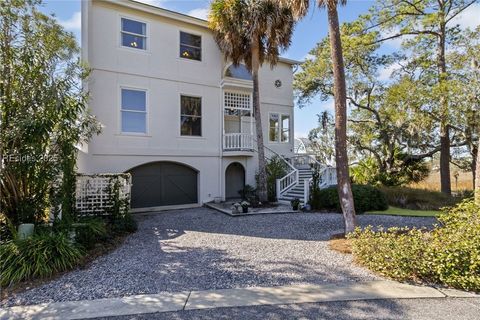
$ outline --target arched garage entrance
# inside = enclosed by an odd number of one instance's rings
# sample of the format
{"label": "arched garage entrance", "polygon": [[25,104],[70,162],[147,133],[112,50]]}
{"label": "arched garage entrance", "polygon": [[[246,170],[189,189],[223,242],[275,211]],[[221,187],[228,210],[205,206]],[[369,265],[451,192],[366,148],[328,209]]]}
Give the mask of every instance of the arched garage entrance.
{"label": "arched garage entrance", "polygon": [[225,196],[227,199],[236,198],[240,198],[239,190],[243,189],[245,185],[245,171],[243,167],[240,163],[235,162],[230,164],[227,168],[225,174]]}
{"label": "arched garage entrance", "polygon": [[130,170],[132,177],[132,193],[131,208],[145,208],[171,205],[192,204],[198,203],[198,172],[190,167],[178,163],[168,162],[154,162],[138,166]]}

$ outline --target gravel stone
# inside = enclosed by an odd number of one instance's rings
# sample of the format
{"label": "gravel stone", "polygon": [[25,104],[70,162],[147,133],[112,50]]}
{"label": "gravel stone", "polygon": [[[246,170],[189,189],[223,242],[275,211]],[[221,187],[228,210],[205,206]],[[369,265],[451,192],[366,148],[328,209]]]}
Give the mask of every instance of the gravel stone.
{"label": "gravel stone", "polygon": [[[139,222],[139,230],[127,238],[123,245],[109,254],[98,258],[87,269],[77,269],[47,283],[9,297],[1,303],[2,306],[25,305],[58,301],[87,300],[141,294],[151,294],[166,291],[170,292],[259,286],[274,286],[292,284],[374,280],[380,278],[369,271],[353,264],[351,256],[329,250],[327,240],[334,234],[343,232],[343,220],[341,214],[301,213],[231,217],[208,208],[196,208],[136,216]],[[431,227],[437,219],[433,218],[399,217],[375,215],[360,215],[357,220],[361,226],[374,225]]]}

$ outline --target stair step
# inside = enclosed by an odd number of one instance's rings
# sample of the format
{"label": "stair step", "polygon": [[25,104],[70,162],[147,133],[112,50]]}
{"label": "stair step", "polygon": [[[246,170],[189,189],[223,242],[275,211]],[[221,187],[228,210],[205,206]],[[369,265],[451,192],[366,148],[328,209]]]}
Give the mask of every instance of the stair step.
{"label": "stair step", "polygon": [[304,192],[302,191],[296,191],[294,192],[287,192],[283,194],[286,195],[291,195],[299,197],[301,196],[302,197],[304,196]]}
{"label": "stair step", "polygon": [[298,185],[297,183],[297,185],[285,191],[287,192],[293,190],[302,191],[302,193],[304,189],[304,185]]}
{"label": "stair step", "polygon": [[302,193],[285,193],[281,196],[296,197],[303,198],[304,196],[304,194]]}
{"label": "stair step", "polygon": [[[278,200],[288,201],[289,202],[292,200],[296,199],[296,197],[282,197]],[[297,198],[299,199],[302,204],[303,202],[303,198]]]}

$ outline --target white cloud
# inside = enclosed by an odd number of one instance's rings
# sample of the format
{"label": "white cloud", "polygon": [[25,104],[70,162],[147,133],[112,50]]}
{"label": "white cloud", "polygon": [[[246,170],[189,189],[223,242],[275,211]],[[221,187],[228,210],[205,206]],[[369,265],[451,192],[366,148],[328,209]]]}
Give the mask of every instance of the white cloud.
{"label": "white cloud", "polygon": [[187,11],[187,15],[195,17],[200,19],[207,20],[209,12],[209,9],[207,8],[197,8],[192,10],[191,9],[188,13]]}
{"label": "white cloud", "polygon": [[330,111],[330,112],[335,110],[335,104],[332,98],[330,101],[325,102],[324,101],[320,107],[321,111]]}
{"label": "white cloud", "polygon": [[72,31],[76,31],[81,29],[81,13],[80,11],[76,11],[69,19],[65,20],[59,20],[60,25],[61,25],[67,30]]}
{"label": "white cloud", "polygon": [[473,29],[480,25],[480,4],[473,4],[460,14],[452,20],[454,21],[452,22],[459,24],[462,29],[470,28]]}
{"label": "white cloud", "polygon": [[393,73],[401,68],[401,65],[397,63],[393,63],[393,64],[387,67],[380,70],[379,73],[378,79],[383,81],[388,80],[390,79]]}

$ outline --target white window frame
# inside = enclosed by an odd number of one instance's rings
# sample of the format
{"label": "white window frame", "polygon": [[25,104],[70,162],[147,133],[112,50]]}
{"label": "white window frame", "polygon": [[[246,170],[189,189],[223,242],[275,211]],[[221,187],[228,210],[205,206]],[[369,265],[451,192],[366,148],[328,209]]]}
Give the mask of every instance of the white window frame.
{"label": "white window frame", "polygon": [[[119,92],[119,104],[118,131],[120,135],[146,136],[148,136],[149,132],[149,96],[148,89],[137,87],[129,86],[125,86],[121,85]],[[122,111],[142,113],[146,114],[145,115],[145,132],[135,132],[123,131],[122,124]],[[123,109],[122,100],[122,90],[142,91],[145,92],[145,111]]]}
{"label": "white window frame", "polygon": [[[291,121],[291,117],[289,114],[281,113],[280,114],[280,123],[279,128],[280,126],[279,138],[279,142],[282,143],[290,143],[291,137],[290,131]],[[285,130],[284,131],[283,125],[283,121],[282,117],[287,117],[288,119],[288,140],[286,141],[282,141],[283,134]]]}
{"label": "white window frame", "polygon": [[[181,59],[183,61],[188,61],[196,63],[202,63],[204,59],[204,50],[203,35],[197,32],[190,30],[183,29],[179,29],[178,35],[177,52],[177,59]],[[200,45],[201,45],[200,49],[201,53],[201,58],[200,60],[185,58],[180,55],[180,48],[182,44],[181,41],[181,32],[197,36],[199,36],[201,41]],[[195,48],[197,47],[192,47]]]}
{"label": "white window frame", "polygon": [[[203,97],[198,95],[186,93],[180,93],[179,98],[179,118],[178,116],[179,122],[179,136],[182,138],[186,138],[188,139],[193,138],[202,139],[204,135],[204,112],[203,101]],[[181,127],[182,127],[181,119],[183,115],[182,112],[182,96],[195,98],[199,98],[200,100],[201,116],[200,114],[201,126],[201,134],[199,135],[182,135]],[[188,116],[190,115],[186,115],[184,116]]]}
{"label": "white window frame", "polygon": [[[268,115],[268,132],[267,130],[268,139],[269,143],[275,144],[276,143],[283,144],[287,144],[291,142],[292,141],[291,136],[291,121],[292,117],[291,114],[287,113],[277,112],[269,112]],[[278,139],[276,140],[270,140],[270,121],[271,115],[278,115],[278,121],[279,125],[278,126]],[[282,121],[282,116],[287,116],[289,119],[289,126],[288,131],[289,137],[288,141],[282,141],[283,126]]]}
{"label": "white window frame", "polygon": [[[149,52],[149,22],[135,17],[129,16],[119,15],[119,37],[118,44],[119,42],[119,47],[123,49],[132,50],[136,52]],[[145,25],[145,35],[138,34],[129,32],[127,31],[123,31],[122,24],[122,19],[132,20],[133,21],[146,24]],[[141,37],[143,37],[144,38],[145,48],[135,48],[128,46],[124,46],[123,43],[123,36],[121,35],[125,34],[123,33]]]}

